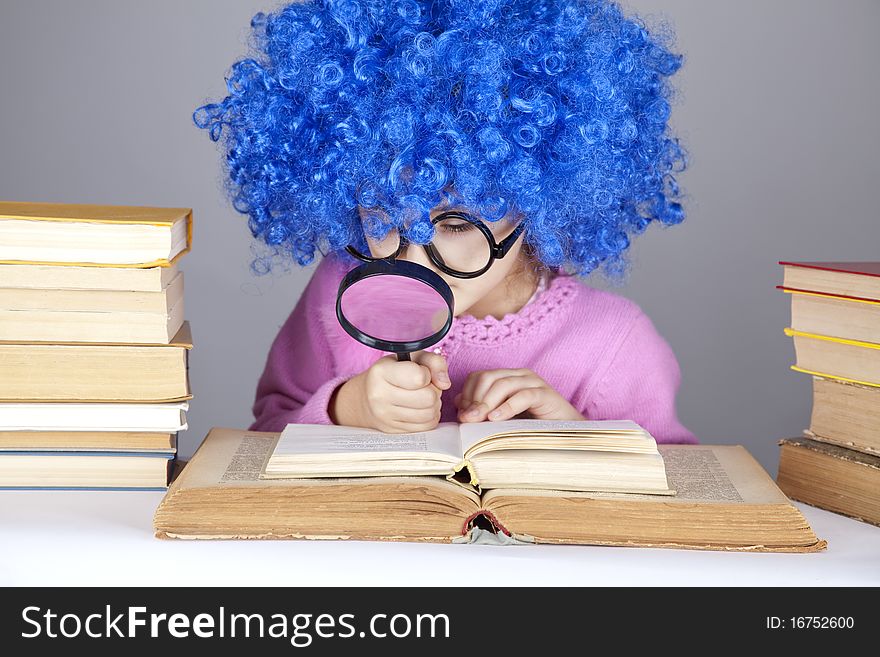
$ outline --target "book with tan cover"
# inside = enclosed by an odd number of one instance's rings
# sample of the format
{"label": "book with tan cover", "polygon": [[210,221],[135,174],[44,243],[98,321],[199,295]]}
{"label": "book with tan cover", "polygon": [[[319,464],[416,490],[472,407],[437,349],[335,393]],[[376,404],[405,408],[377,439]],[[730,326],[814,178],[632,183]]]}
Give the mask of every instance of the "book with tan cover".
{"label": "book with tan cover", "polygon": [[146,268],[118,267],[95,267],[64,265],[20,264],[0,264],[0,285],[5,288],[60,290],[107,290],[141,292],[162,292],[180,271],[177,263],[164,267],[157,266]]}
{"label": "book with tan cover", "polygon": [[[31,289],[0,286],[0,311],[12,310],[21,313],[32,311],[52,311],[60,313],[73,312],[114,313],[118,312],[168,314],[170,310],[184,295],[184,272],[179,271],[163,290],[154,291],[84,290],[58,289]],[[0,279],[0,285],[6,283]]]}
{"label": "book with tan cover", "polygon": [[844,381],[813,376],[813,401],[810,428],[804,431],[805,435],[814,440],[831,443],[880,457],[880,387],[861,385]]}
{"label": "book with tan cover", "polygon": [[0,401],[107,402],[161,402],[180,401],[192,398],[188,375],[188,354],[193,345],[189,322],[185,322],[169,344],[152,345],[108,343],[19,343],[0,341]]}
{"label": "book with tan cover", "polygon": [[166,490],[174,458],[174,453],[119,451],[97,452],[75,452],[29,451],[31,452],[0,452],[0,490]]}
{"label": "book with tan cover", "polygon": [[31,202],[0,202],[0,264],[31,264],[145,268],[169,265],[192,248],[192,211],[188,208],[174,208]]}
{"label": "book with tan cover", "polygon": [[0,342],[59,342],[168,343],[180,329],[184,321],[184,273],[179,272],[164,290],[156,292],[140,292],[111,290],[21,289],[0,287]]}
{"label": "book with tan cover", "polygon": [[440,476],[400,476],[300,479],[261,479],[259,473],[280,434],[214,427],[172,483],[153,517],[156,538],[203,539],[340,539],[468,543],[492,535],[499,544],[538,543],[633,546],[718,550],[812,552],[825,549],[827,542],[816,537],[805,518],[743,446],[659,445],[675,496],[547,490],[488,489],[479,494],[468,487]]}
{"label": "book with tan cover", "polygon": [[50,451],[54,452],[83,451],[87,452],[102,451],[158,452],[175,454],[177,450],[177,433],[90,431],[60,431],[0,431],[0,453],[12,451]]}
{"label": "book with tan cover", "polygon": [[810,505],[880,526],[880,457],[828,443],[804,438],[785,438],[780,441],[780,459],[777,478],[779,487],[791,498]]}

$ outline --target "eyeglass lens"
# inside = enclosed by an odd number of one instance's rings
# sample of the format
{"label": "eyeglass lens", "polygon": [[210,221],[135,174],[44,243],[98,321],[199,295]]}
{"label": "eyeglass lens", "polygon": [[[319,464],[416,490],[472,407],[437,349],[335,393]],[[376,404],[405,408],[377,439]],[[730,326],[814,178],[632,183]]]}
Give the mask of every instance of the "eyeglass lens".
{"label": "eyeglass lens", "polygon": [[[434,224],[435,233],[431,243],[438,258],[449,268],[462,273],[478,272],[485,268],[491,260],[491,246],[485,234],[474,224],[460,217],[452,216],[442,218]],[[393,256],[399,247],[399,232],[393,228],[381,241],[369,240],[373,248],[372,258],[385,258]]]}

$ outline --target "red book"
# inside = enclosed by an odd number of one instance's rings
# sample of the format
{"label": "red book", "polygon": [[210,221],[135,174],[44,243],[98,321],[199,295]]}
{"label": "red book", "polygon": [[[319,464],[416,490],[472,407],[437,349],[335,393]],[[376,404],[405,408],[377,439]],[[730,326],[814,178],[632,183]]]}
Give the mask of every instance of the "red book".
{"label": "red book", "polygon": [[866,301],[880,301],[880,261],[844,262],[797,262],[779,261],[784,268],[784,278],[783,285],[777,287],[786,291],[825,294]]}

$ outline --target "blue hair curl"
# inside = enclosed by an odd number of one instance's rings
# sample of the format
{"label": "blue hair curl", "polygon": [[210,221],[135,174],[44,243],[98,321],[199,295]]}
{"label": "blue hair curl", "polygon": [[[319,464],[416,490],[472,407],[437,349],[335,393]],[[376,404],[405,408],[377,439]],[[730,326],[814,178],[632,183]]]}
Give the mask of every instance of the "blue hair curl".
{"label": "blue hair curl", "polygon": [[[602,265],[606,272],[620,271],[632,235],[642,233],[653,220],[671,226],[685,217],[674,175],[687,167],[687,153],[667,128],[674,91],[667,81],[682,65],[682,56],[670,52],[671,30],[650,35],[641,18],[625,18],[618,4],[605,0],[428,0],[308,0],[285,5],[273,14],[259,13],[252,19],[252,55],[234,63],[226,80],[228,95],[220,102],[204,104],[193,113],[193,121],[216,141],[225,138],[225,187],[235,210],[248,216],[251,235],[302,266],[313,262],[316,250],[341,250],[350,243],[365,248],[364,232],[380,240],[392,228],[400,228],[414,244],[427,243],[433,234],[429,211],[452,197],[491,221],[502,218],[507,209],[516,208],[526,221],[525,242],[535,257],[550,268],[569,265],[575,274],[586,275]],[[376,211],[386,220],[361,223],[357,206]],[[265,263],[253,270],[266,273]]]}

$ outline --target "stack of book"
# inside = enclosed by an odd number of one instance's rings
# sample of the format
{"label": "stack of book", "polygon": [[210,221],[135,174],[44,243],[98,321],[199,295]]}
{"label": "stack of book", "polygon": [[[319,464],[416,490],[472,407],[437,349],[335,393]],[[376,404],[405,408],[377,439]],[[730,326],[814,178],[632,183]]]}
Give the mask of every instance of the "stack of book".
{"label": "stack of book", "polygon": [[193,345],[189,325],[184,319],[183,272],[178,269],[179,258],[191,249],[192,214],[190,209],[10,202],[0,202],[0,488],[125,489],[166,490],[176,453],[178,432],[185,429],[189,398],[188,354]]}
{"label": "stack of book", "polygon": [[811,421],[804,437],[782,440],[777,482],[788,497],[880,526],[880,262],[779,262],[784,268],[784,283],[779,288],[792,296],[792,325],[784,331],[795,340],[796,363],[791,369],[813,376],[813,403]]}

